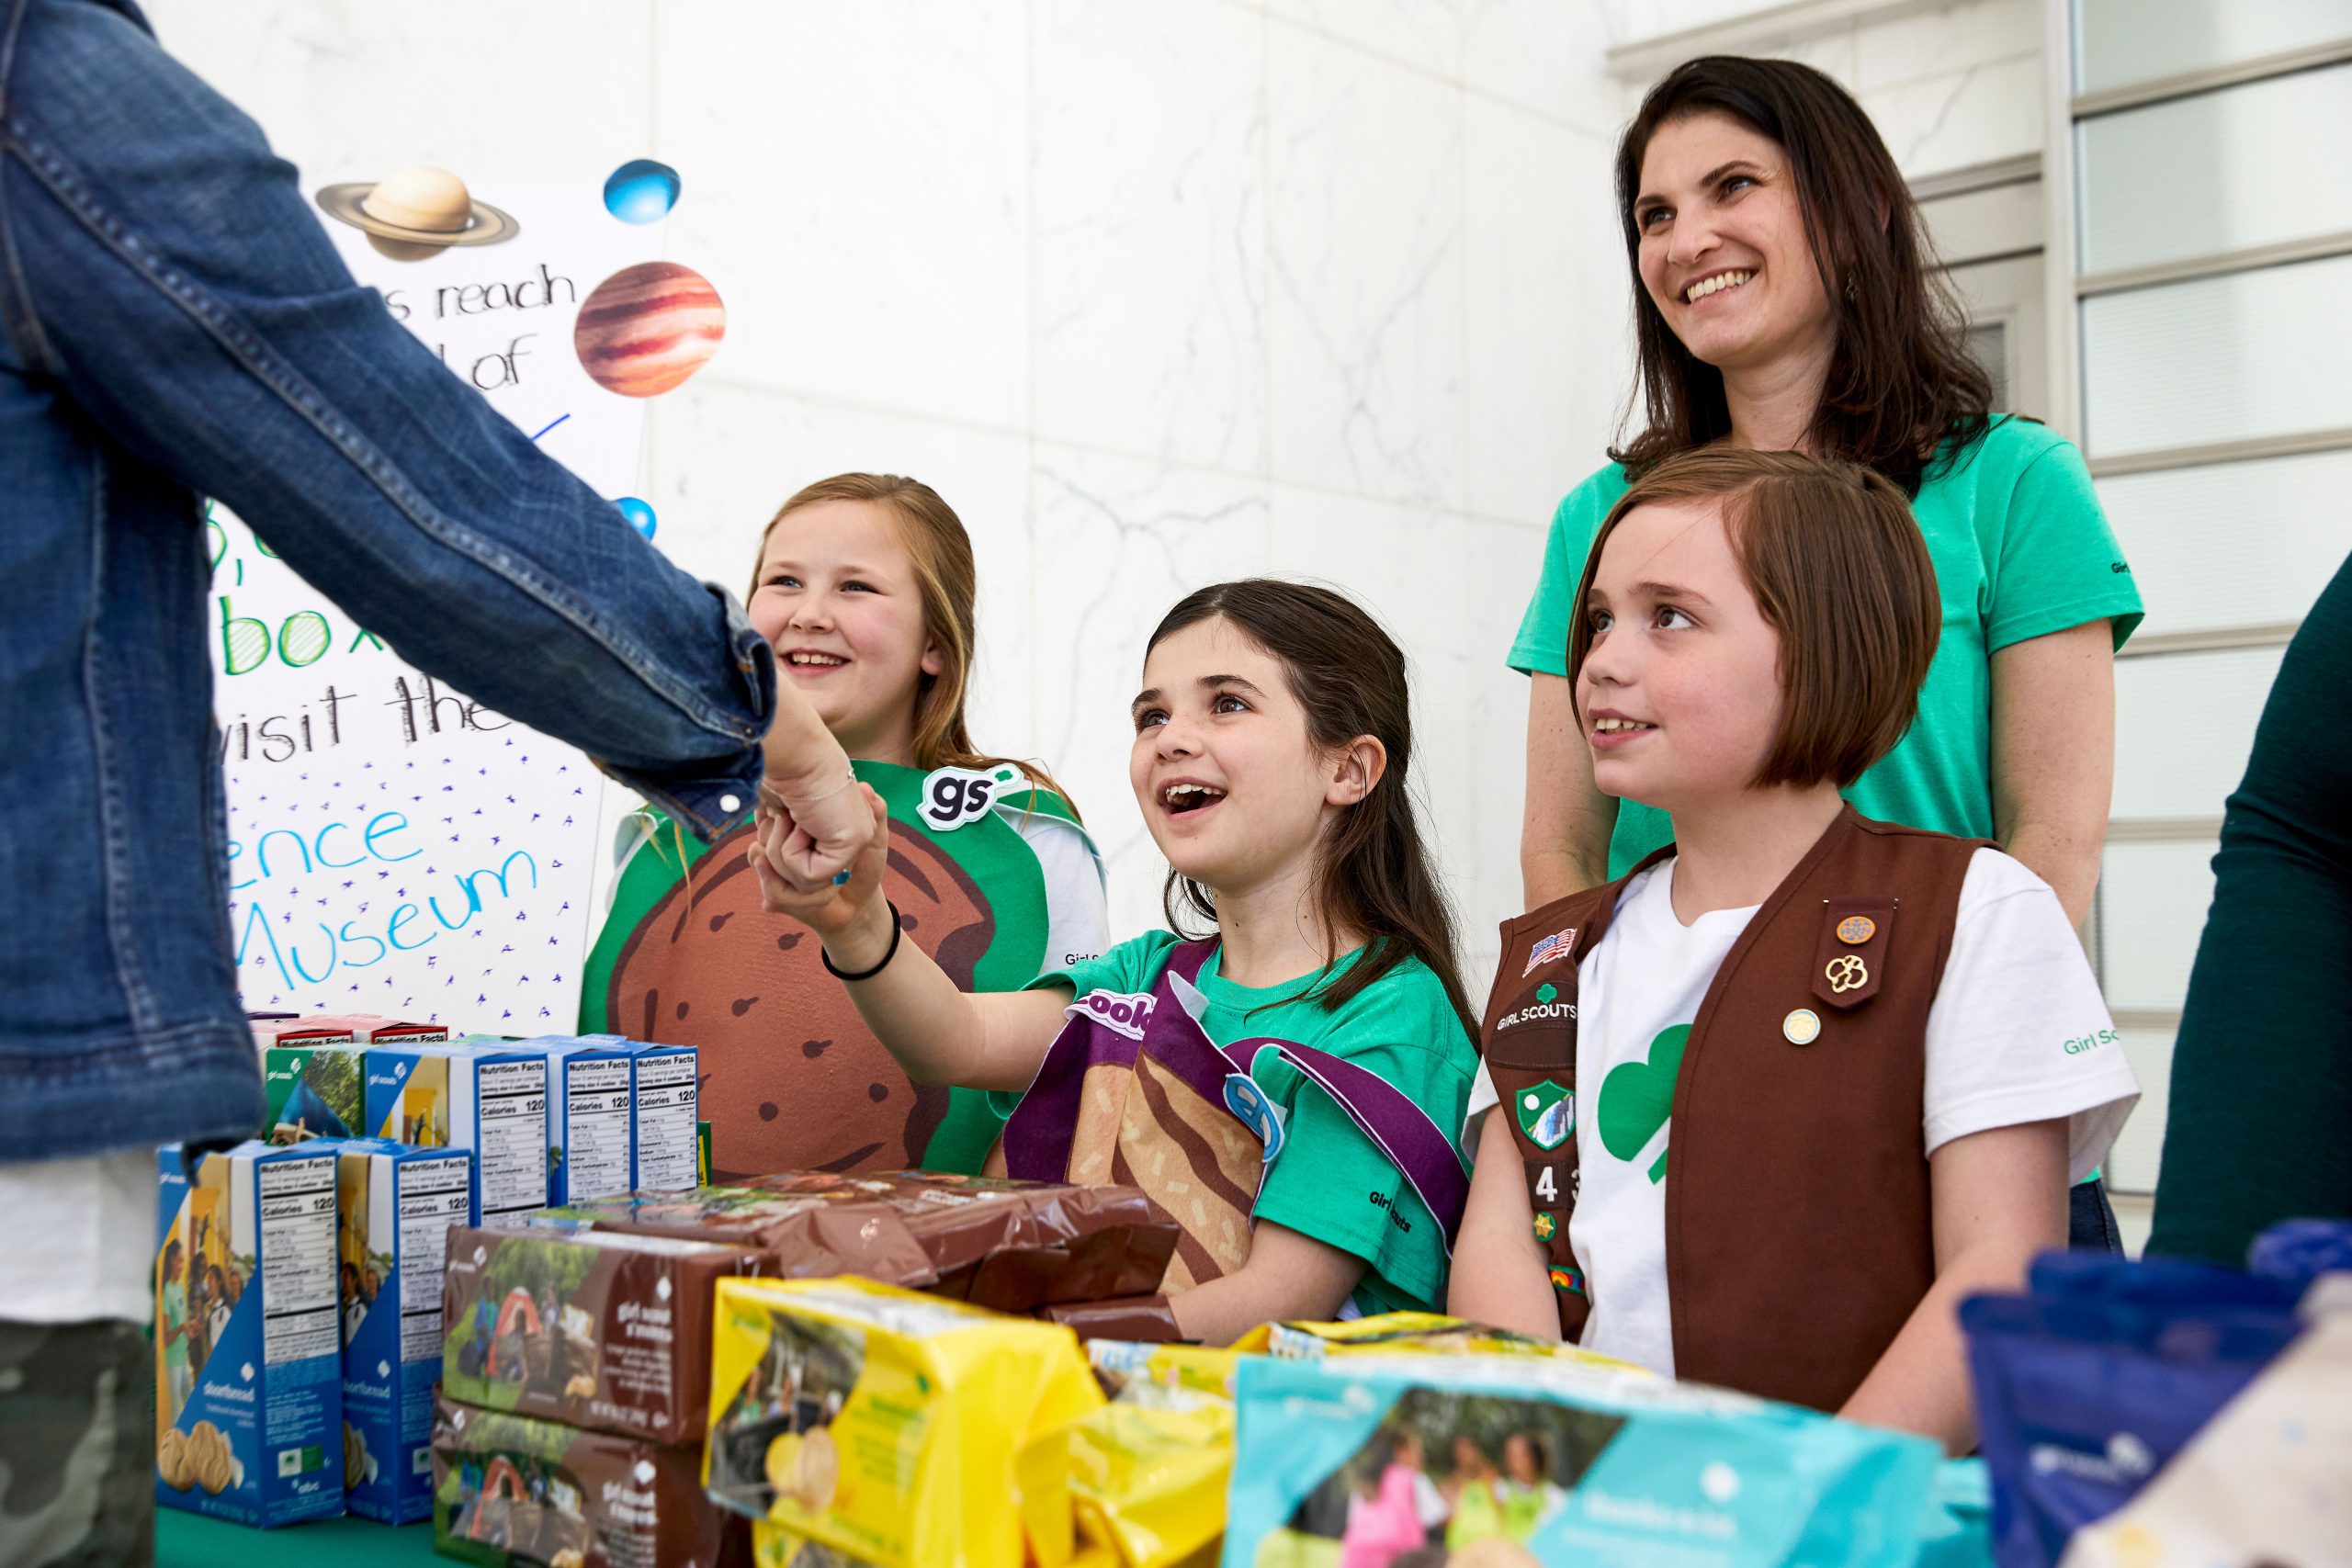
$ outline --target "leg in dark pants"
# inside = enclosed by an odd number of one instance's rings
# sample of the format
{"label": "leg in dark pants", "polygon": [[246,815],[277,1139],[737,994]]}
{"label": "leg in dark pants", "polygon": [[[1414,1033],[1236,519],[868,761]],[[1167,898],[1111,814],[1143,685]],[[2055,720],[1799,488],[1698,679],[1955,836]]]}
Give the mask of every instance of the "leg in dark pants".
{"label": "leg in dark pants", "polygon": [[2075,1185],[2070,1191],[2069,1246],[2071,1249],[2098,1251],[2120,1256],[2123,1251],[2119,1224],[2101,1179]]}

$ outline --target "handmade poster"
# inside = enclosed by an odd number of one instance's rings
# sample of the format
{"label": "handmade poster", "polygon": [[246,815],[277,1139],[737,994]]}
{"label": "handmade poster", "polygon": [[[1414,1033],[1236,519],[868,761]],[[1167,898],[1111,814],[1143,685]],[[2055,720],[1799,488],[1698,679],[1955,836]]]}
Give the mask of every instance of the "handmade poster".
{"label": "handmade poster", "polygon": [[[602,777],[587,759],[418,671],[283,565],[243,522],[218,506],[209,513],[214,685],[227,783],[232,931],[243,998],[252,1010],[371,1011],[512,1036],[539,1033],[572,1021],[587,937]],[[493,186],[473,193],[447,172],[424,169],[318,190],[323,223],[356,277],[382,292],[386,308],[515,424],[651,536],[652,512],[635,498],[645,399],[676,385],[707,358],[724,328],[715,292],[692,270],[656,259],[676,175],[656,164],[629,164],[607,182]]]}

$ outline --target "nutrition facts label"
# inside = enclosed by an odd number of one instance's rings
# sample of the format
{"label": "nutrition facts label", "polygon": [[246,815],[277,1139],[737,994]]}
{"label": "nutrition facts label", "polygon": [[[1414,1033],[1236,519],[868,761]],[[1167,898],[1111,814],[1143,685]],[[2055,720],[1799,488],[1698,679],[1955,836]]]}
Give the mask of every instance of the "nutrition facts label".
{"label": "nutrition facts label", "polygon": [[272,1366],[339,1353],[336,1250],[336,1159],[331,1155],[256,1164],[254,1169],[258,1203],[256,1263],[262,1290],[264,1360]]}
{"label": "nutrition facts label", "polygon": [[485,1221],[494,1214],[544,1207],[547,1201],[547,1062],[543,1056],[521,1060],[475,1062],[477,1101],[476,1154],[480,1175],[481,1212]]}
{"label": "nutrition facts label", "polygon": [[573,1201],[624,1193],[630,1190],[631,1094],[631,1063],[626,1056],[566,1057],[561,1063],[567,1103],[565,1164],[569,1198]]}
{"label": "nutrition facts label", "polygon": [[690,1189],[696,1185],[697,1056],[691,1050],[642,1055],[636,1058],[638,1113],[637,1138],[638,1187],[643,1190],[671,1190]]}
{"label": "nutrition facts label", "polygon": [[411,1161],[399,1169],[399,1223],[400,1353],[401,1361],[438,1359],[442,1352],[443,1274],[449,1226],[465,1224],[469,1215],[470,1161],[460,1156]]}

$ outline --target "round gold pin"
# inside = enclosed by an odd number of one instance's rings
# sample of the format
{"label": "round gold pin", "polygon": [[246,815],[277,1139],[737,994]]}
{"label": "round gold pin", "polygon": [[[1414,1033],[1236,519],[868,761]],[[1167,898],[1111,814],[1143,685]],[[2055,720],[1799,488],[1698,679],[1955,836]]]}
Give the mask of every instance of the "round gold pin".
{"label": "round gold pin", "polygon": [[1877,929],[1875,921],[1868,916],[1856,914],[1843,919],[1836,927],[1836,934],[1842,942],[1850,945],[1859,945],[1868,942],[1875,934]]}
{"label": "round gold pin", "polygon": [[1798,1009],[1788,1013],[1784,1019],[1782,1028],[1784,1038],[1793,1044],[1803,1045],[1811,1043],[1820,1033],[1820,1021],[1818,1016],[1810,1009]]}

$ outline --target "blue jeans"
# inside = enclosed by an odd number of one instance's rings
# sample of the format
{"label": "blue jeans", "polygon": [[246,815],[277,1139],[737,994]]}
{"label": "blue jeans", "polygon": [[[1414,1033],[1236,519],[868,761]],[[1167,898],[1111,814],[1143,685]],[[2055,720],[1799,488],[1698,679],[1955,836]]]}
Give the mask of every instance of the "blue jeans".
{"label": "blue jeans", "polygon": [[252,122],[162,51],[128,0],[0,0],[0,882],[17,900],[0,958],[0,1163],[242,1134],[259,1125],[262,1090],[232,970],[222,786],[207,642],[209,567],[198,495],[220,497],[316,588],[409,660],[497,711],[583,748],[608,772],[700,831],[731,821],[750,800],[774,696],[773,655],[730,599],[670,567],[607,503],[530,444],[352,281],[285,164]]}
{"label": "blue jeans", "polygon": [[2118,1222],[2102,1179],[2092,1179],[2070,1188],[2069,1248],[2120,1255],[2124,1251]]}

